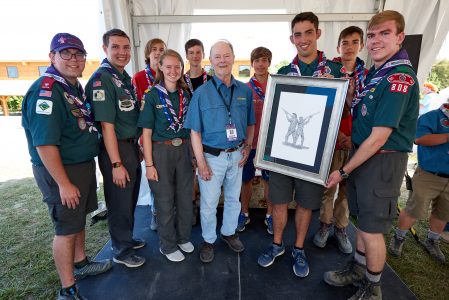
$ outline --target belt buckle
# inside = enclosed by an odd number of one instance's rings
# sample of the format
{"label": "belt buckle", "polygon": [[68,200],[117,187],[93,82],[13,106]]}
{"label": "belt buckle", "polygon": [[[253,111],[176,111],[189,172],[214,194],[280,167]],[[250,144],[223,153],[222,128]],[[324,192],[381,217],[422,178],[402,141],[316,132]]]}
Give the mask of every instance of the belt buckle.
{"label": "belt buckle", "polygon": [[171,140],[171,144],[176,147],[182,145],[183,142],[181,138],[175,138]]}

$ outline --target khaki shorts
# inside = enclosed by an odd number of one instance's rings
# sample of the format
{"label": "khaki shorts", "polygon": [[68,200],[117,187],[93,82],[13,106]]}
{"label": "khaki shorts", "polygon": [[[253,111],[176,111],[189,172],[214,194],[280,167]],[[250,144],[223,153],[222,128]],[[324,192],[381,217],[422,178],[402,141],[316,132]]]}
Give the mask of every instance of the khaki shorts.
{"label": "khaki shorts", "polygon": [[446,222],[449,221],[449,178],[441,177],[428,172],[418,167],[412,179],[413,189],[412,195],[408,200],[406,204],[405,211],[410,215],[418,219],[427,219],[430,203],[431,205],[431,213],[438,219]]}

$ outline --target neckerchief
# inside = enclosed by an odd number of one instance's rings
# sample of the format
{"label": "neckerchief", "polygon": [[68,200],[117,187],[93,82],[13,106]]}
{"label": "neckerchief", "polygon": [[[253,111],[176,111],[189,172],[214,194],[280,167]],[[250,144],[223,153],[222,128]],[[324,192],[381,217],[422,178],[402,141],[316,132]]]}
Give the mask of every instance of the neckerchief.
{"label": "neckerchief", "polygon": [[76,107],[81,113],[81,115],[73,115],[78,118],[80,117],[84,118],[85,122],[89,127],[89,132],[97,131],[94,125],[94,118],[90,103],[86,100],[86,96],[82,87],[78,79],[75,85],[78,91],[82,96],[82,100],[77,97],[74,92],[73,89],[61,75],[52,64],[42,76],[49,77],[57,81],[68,95],[73,102]]}
{"label": "neckerchief", "polygon": [[102,62],[100,66],[100,68],[104,68],[105,69],[112,75],[112,79],[116,86],[123,89],[125,93],[131,97],[131,101],[133,101],[134,106],[138,108],[136,99],[137,99],[134,87],[132,84],[130,85],[125,84],[120,78],[116,72],[109,63],[109,62],[106,57]]}
{"label": "neckerchief", "polygon": [[[355,85],[354,98],[357,98],[363,90],[363,86],[365,77],[367,73],[367,71],[365,68],[365,62],[361,59],[358,56],[355,63],[356,65],[354,72],[352,73],[352,77],[353,77],[355,81]],[[332,61],[340,63],[342,63],[342,61],[341,57],[335,57]],[[343,75],[347,73],[347,71],[344,66],[343,66],[340,71]]]}
{"label": "neckerchief", "polygon": [[179,115],[177,116],[172,103],[169,98],[168,93],[162,82],[153,86],[158,90],[159,97],[162,104],[164,113],[167,119],[170,123],[170,127],[166,130],[171,129],[175,132],[179,132],[183,127],[183,125],[185,118],[188,106],[186,97],[183,96],[183,91],[180,87],[178,88],[179,100]]}
{"label": "neckerchief", "polygon": [[[187,84],[189,89],[192,95],[194,91],[190,76],[190,69],[189,72],[188,72],[184,75],[186,83]],[[203,84],[207,82],[207,74],[203,69],[203,75],[202,73],[203,79]]]}
{"label": "neckerchief", "polygon": [[[318,61],[316,69],[313,74],[312,77],[318,77],[324,74],[325,74],[325,68],[327,61],[326,57],[322,51],[317,51],[318,53]],[[290,65],[290,69],[291,69],[290,73],[287,75],[296,76],[302,76],[300,71],[299,64],[298,56],[296,55],[292,61]]]}
{"label": "neckerchief", "polygon": [[360,93],[353,99],[352,103],[352,107],[353,111],[356,106],[371,89],[376,87],[382,80],[391,69],[397,66],[402,65],[407,65],[411,67],[412,65],[409,60],[408,55],[405,49],[401,49],[383,64],[384,65],[377,70],[371,79],[367,84],[365,81],[365,85]]}
{"label": "neckerchief", "polygon": [[252,78],[251,76],[250,83],[252,88],[262,101],[264,101],[265,97],[265,93],[263,91],[261,83],[257,80],[255,76],[253,76]]}
{"label": "neckerchief", "polygon": [[145,72],[146,78],[148,82],[148,89],[149,89],[154,85],[155,79],[153,73],[155,74],[156,73],[148,64],[145,68]]}
{"label": "neckerchief", "polygon": [[449,119],[449,105],[448,103],[444,103],[439,107],[441,108],[439,108],[446,117],[447,118]]}

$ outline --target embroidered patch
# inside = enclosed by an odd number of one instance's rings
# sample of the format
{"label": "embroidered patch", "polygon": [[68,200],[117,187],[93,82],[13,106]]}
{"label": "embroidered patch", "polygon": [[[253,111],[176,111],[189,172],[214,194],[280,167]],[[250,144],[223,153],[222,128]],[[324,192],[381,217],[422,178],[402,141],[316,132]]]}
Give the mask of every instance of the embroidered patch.
{"label": "embroidered patch", "polygon": [[366,116],[367,114],[367,108],[365,104],[363,104],[361,108],[361,112],[362,116]]}
{"label": "embroidered patch", "polygon": [[441,126],[446,127],[444,128],[449,128],[449,120],[447,118],[443,118],[439,120],[441,121],[440,122]]}
{"label": "embroidered patch", "polygon": [[78,128],[79,126],[80,130],[85,130],[87,126],[85,119],[81,117],[82,118],[79,118],[77,119],[78,123]]}
{"label": "embroidered patch", "polygon": [[53,102],[49,100],[45,99],[38,99],[36,103],[36,114],[38,114],[51,115],[52,111]]}
{"label": "embroidered patch", "polygon": [[134,104],[132,100],[130,99],[119,99],[119,109],[122,111],[132,111],[134,108]]}
{"label": "embroidered patch", "polygon": [[246,97],[242,97],[238,96],[237,99],[238,100],[242,101],[246,100]]}
{"label": "embroidered patch", "polygon": [[156,108],[159,109],[163,109],[164,106],[159,104],[160,105],[156,105]]}
{"label": "embroidered patch", "polygon": [[94,89],[96,87],[101,87],[102,86],[102,82],[100,81],[94,81],[93,85]]}
{"label": "embroidered patch", "polygon": [[113,77],[112,78],[113,83],[114,82],[116,86],[120,88],[122,86],[122,82],[119,80]]}
{"label": "embroidered patch", "polygon": [[105,94],[104,90],[94,90],[93,93],[93,101],[105,101]]}
{"label": "embroidered patch", "polygon": [[39,95],[39,97],[51,97],[52,95],[52,91],[48,90],[40,90]]}
{"label": "embroidered patch", "polygon": [[411,86],[415,83],[414,79],[410,75],[403,73],[396,73],[391,75],[386,79],[390,82],[390,91],[393,92],[399,92],[405,94],[407,94],[410,86]]}
{"label": "embroidered patch", "polygon": [[72,97],[70,97],[70,95],[66,92],[64,92],[64,96],[68,103],[70,104],[74,104],[74,101]]}

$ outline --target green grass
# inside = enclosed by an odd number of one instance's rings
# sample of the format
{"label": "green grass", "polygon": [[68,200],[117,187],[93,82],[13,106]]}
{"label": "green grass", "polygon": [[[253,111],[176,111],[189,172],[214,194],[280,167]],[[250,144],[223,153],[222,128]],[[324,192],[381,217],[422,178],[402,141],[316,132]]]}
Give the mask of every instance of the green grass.
{"label": "green grass", "polygon": [[[47,208],[41,199],[41,195],[32,178],[0,183],[0,193],[1,197],[0,216],[0,299],[53,299],[59,287],[59,282],[52,259],[51,248],[51,243],[53,236],[53,228],[47,212]],[[388,262],[419,299],[425,300],[429,299],[436,300],[448,299],[449,291],[449,268],[447,263],[443,265],[431,260],[423,248],[416,243],[409,234],[403,249],[403,256],[398,258],[387,257]],[[106,222],[101,222],[91,227],[87,227],[87,238],[86,247],[89,255],[93,255],[99,251],[109,238]],[[427,229],[427,222],[419,221],[415,227],[421,239],[425,238]],[[399,202],[404,207],[408,192],[404,190]],[[441,248],[449,259],[449,245],[442,243]],[[387,244],[390,236],[386,236]],[[101,192],[98,199],[102,199]]]}
{"label": "green grass", "polygon": [[[33,178],[14,180],[0,183],[1,204],[0,211],[0,299],[54,299],[60,285],[53,261],[51,246],[54,231],[53,226],[49,217],[46,204],[42,202],[42,197]],[[88,254],[93,255],[100,250],[109,238],[106,222],[101,222],[91,227],[87,226],[87,240],[86,247]]]}

